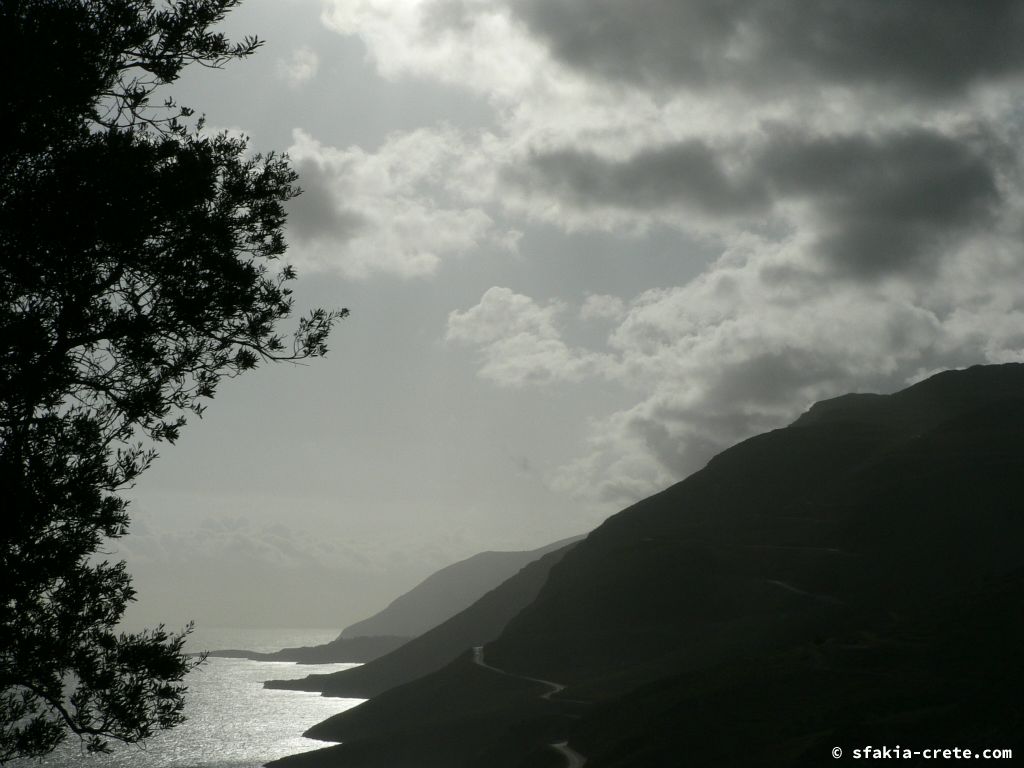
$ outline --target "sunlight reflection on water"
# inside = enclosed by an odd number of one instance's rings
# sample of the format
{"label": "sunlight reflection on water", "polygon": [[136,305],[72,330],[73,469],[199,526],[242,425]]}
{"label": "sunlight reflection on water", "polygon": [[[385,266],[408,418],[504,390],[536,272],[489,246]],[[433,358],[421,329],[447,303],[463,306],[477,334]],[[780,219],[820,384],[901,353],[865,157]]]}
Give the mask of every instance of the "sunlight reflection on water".
{"label": "sunlight reflection on water", "polygon": [[[211,658],[189,676],[186,711],[190,720],[178,728],[158,734],[142,747],[113,744],[115,752],[111,755],[95,756],[84,755],[76,740],[42,761],[18,761],[8,764],[20,768],[43,765],[61,768],[72,766],[93,766],[97,768],[256,768],[273,759],[330,745],[301,737],[302,732],[323,719],[361,703],[362,699],[325,698],[313,693],[263,689],[264,680],[299,678],[309,674],[338,671],[358,664],[299,665],[286,662],[256,662],[240,659]],[[199,647],[220,648],[225,645],[205,642]],[[249,647],[244,642],[229,647]],[[316,640],[298,644],[315,644]]]}

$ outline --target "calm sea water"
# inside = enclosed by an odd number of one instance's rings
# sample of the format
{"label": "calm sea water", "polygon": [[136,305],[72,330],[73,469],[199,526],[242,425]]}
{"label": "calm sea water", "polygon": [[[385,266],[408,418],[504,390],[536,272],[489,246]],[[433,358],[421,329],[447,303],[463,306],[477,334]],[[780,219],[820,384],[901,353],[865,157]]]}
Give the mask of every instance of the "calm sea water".
{"label": "calm sea water", "polygon": [[[281,662],[256,662],[239,659],[212,658],[189,675],[186,708],[189,721],[177,728],[158,734],[143,747],[114,744],[113,755],[92,756],[84,754],[74,737],[56,753],[40,760],[23,760],[8,764],[20,768],[44,765],[59,768],[82,766],[93,768],[257,768],[272,759],[327,746],[324,742],[307,739],[300,734],[317,722],[359,704],[361,699],[327,698],[311,693],[263,689],[262,683],[269,679],[299,678],[312,673],[336,671],[358,665],[352,664],[299,665]],[[336,637],[339,630],[216,630],[197,630],[188,643],[190,650],[240,648],[261,651],[324,643]]]}

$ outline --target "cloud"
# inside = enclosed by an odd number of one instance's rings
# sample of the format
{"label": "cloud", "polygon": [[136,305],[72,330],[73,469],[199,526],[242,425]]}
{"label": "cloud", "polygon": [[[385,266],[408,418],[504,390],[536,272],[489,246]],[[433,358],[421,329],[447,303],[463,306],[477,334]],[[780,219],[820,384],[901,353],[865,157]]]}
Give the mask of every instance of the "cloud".
{"label": "cloud", "polygon": [[[481,351],[481,375],[507,386],[549,385],[556,382],[610,381],[635,394],[635,405],[594,420],[589,441],[579,457],[551,473],[548,480],[557,489],[603,505],[627,504],[699,469],[712,455],[749,436],[787,424],[815,401],[850,391],[893,391],[936,370],[984,362],[1024,360],[1024,296],[1018,287],[1024,279],[1024,260],[1011,234],[989,233],[983,242],[973,239],[966,251],[936,267],[937,279],[925,281],[894,279],[872,282],[870,289],[856,281],[833,281],[798,270],[784,279],[785,267],[800,263],[809,244],[797,236],[781,244],[751,238],[731,250],[687,285],[646,291],[625,304],[603,347],[582,349],[564,341],[554,320],[569,307],[540,304],[504,289],[490,289],[475,309],[453,315],[448,337],[477,345]],[[545,359],[544,374],[531,377],[502,374],[525,369],[535,359]],[[550,340],[560,343],[557,357],[544,357]],[[604,297],[582,306],[616,305]]]}
{"label": "cloud", "polygon": [[993,224],[1001,201],[996,172],[987,158],[967,140],[923,129],[891,132],[882,136],[838,135],[808,138],[789,133],[770,143],[759,160],[755,172],[772,186],[777,201],[795,197],[808,205],[810,216],[799,220],[805,229],[819,231],[816,251],[840,273],[869,278],[887,272],[926,268],[941,255],[949,243]]}
{"label": "cloud", "polygon": [[292,56],[288,59],[278,59],[278,73],[293,89],[316,76],[319,68],[319,58],[315,51],[307,47],[301,47],[293,52]]}
{"label": "cloud", "polygon": [[763,208],[767,202],[764,191],[746,179],[735,179],[724,169],[723,155],[701,140],[688,140],[669,145],[648,149],[620,161],[605,158],[593,152],[564,149],[536,153],[528,159],[522,173],[513,168],[506,171],[511,182],[524,188],[539,187],[560,198],[581,207],[604,206],[640,210],[672,210],[684,205],[704,215],[725,216],[746,213]]}
{"label": "cloud", "polygon": [[[540,300],[498,286],[487,291],[476,306],[450,314],[447,338],[478,350],[479,376],[502,386],[618,386],[633,396],[631,406],[595,417],[590,439],[578,457],[548,478],[562,490],[611,503],[630,502],[698,468],[716,451],[759,431],[784,425],[817,399],[853,390],[891,391],[936,369],[1022,358],[1024,190],[1021,165],[1024,6],[1009,0],[980,5],[947,0],[635,0],[420,0],[333,0],[324,16],[328,27],[362,37],[379,71],[388,78],[428,78],[460,85],[489,99],[500,127],[462,142],[462,160],[452,166],[452,199],[488,212],[495,232],[543,223],[570,232],[585,230],[625,235],[622,255],[642,271],[645,236],[675,231],[721,254],[694,280],[633,295]],[[570,321],[587,324],[588,338],[607,330],[603,342],[583,348],[572,341]]]}
{"label": "cloud", "polygon": [[541,339],[551,339],[559,337],[555,325],[555,318],[563,309],[557,302],[542,306],[529,298],[503,287],[493,287],[486,292],[477,305],[463,312],[453,311],[448,317],[448,339],[479,343],[489,343],[505,338],[522,334]]}
{"label": "cloud", "polygon": [[590,294],[585,299],[580,309],[580,318],[585,321],[594,320],[621,320],[625,313],[625,304],[620,297],[604,294]]}
{"label": "cloud", "polygon": [[364,278],[379,272],[407,278],[433,275],[444,260],[462,256],[484,246],[514,251],[519,233],[496,224],[489,213],[469,198],[473,187],[471,163],[476,150],[456,131],[442,127],[394,134],[374,153],[355,147],[340,149],[324,145],[297,128],[289,152],[300,173],[299,184],[306,190],[293,204],[288,228],[297,245],[292,251],[297,262],[313,269],[335,270],[350,278]]}
{"label": "cloud", "polygon": [[538,199],[555,198],[559,204],[537,203],[538,211],[564,211],[567,205],[579,209],[574,226],[586,221],[585,211],[592,210],[596,228],[618,220],[608,215],[609,209],[646,214],[654,221],[684,229],[710,229],[726,236],[741,227],[761,226],[771,216],[778,230],[816,233],[815,252],[833,272],[866,279],[891,272],[930,268],[950,242],[992,224],[1001,201],[996,171],[979,136],[961,137],[921,128],[870,134],[810,135],[793,126],[774,125],[744,141],[719,148],[694,140],[650,148],[619,161],[568,149],[533,155],[524,172],[508,171],[509,180]]}
{"label": "cloud", "polygon": [[529,298],[503,287],[492,287],[485,293],[478,304],[468,310],[451,312],[448,319],[447,340],[476,345],[481,351],[480,377],[508,386],[580,380],[597,361],[595,356],[573,350],[563,341],[555,321],[565,308],[557,301],[542,306]]}
{"label": "cloud", "polygon": [[514,30],[514,21],[509,10],[486,0],[417,0],[413,2],[391,2],[387,0],[326,0],[322,16],[324,26],[343,35],[357,35],[363,40],[380,73],[389,80],[405,76],[434,78],[438,81],[505,97],[533,86],[539,77],[537,64],[545,56],[540,44]]}
{"label": "cloud", "polygon": [[315,242],[319,240],[347,241],[352,239],[365,227],[371,223],[356,211],[346,207],[343,200],[337,198],[332,187],[332,175],[329,169],[316,162],[313,158],[308,157],[295,163],[295,170],[299,175],[302,193],[288,204],[288,232],[300,242]]}
{"label": "cloud", "polygon": [[766,4],[757,0],[637,0],[628,4],[612,0],[510,0],[508,5],[559,60],[591,74],[642,85],[714,89],[726,87],[764,90],[794,89],[822,83],[853,87],[890,88],[926,97],[945,97],[960,92],[982,79],[1018,76],[1024,66],[1024,52],[1017,43],[1024,31],[1024,12],[1015,0],[995,0],[981,8],[953,0],[782,0]]}

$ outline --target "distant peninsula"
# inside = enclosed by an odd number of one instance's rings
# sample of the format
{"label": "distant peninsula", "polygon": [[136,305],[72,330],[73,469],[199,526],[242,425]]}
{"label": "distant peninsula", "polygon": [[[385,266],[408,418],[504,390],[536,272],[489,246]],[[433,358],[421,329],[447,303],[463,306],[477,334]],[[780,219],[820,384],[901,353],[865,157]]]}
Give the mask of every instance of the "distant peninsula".
{"label": "distant peninsula", "polygon": [[338,638],[328,643],[315,646],[287,648],[272,652],[260,652],[238,649],[215,650],[207,652],[207,656],[225,658],[242,658],[257,661],[294,662],[301,664],[318,664],[348,662],[368,662],[392,652],[409,641],[409,637],[387,636],[366,636],[351,638]]}

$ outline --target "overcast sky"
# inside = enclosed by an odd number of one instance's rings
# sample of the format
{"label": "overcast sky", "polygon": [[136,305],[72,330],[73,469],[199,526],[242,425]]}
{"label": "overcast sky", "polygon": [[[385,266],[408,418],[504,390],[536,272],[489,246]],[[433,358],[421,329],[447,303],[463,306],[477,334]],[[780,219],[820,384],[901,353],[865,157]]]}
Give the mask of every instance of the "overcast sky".
{"label": "overcast sky", "polygon": [[246,0],[225,25],[232,35],[256,34],[267,42],[255,56],[221,71],[190,71],[175,90],[215,128],[246,133],[256,149],[288,151],[306,192],[292,206],[288,231],[300,303],[352,309],[333,335],[330,357],[307,365],[266,368],[224,385],[202,421],[193,423],[142,480],[134,493],[135,532],[117,546],[136,574],[141,599],[130,620],[215,625],[343,626],[373,612],[436,568],[484,549],[528,549],[591,529],[609,514],[697,470],[712,454],[747,436],[789,423],[815,400],[849,391],[892,391],[940,369],[1024,358],[1021,149],[1024,4],[1010,0],[457,0]]}

